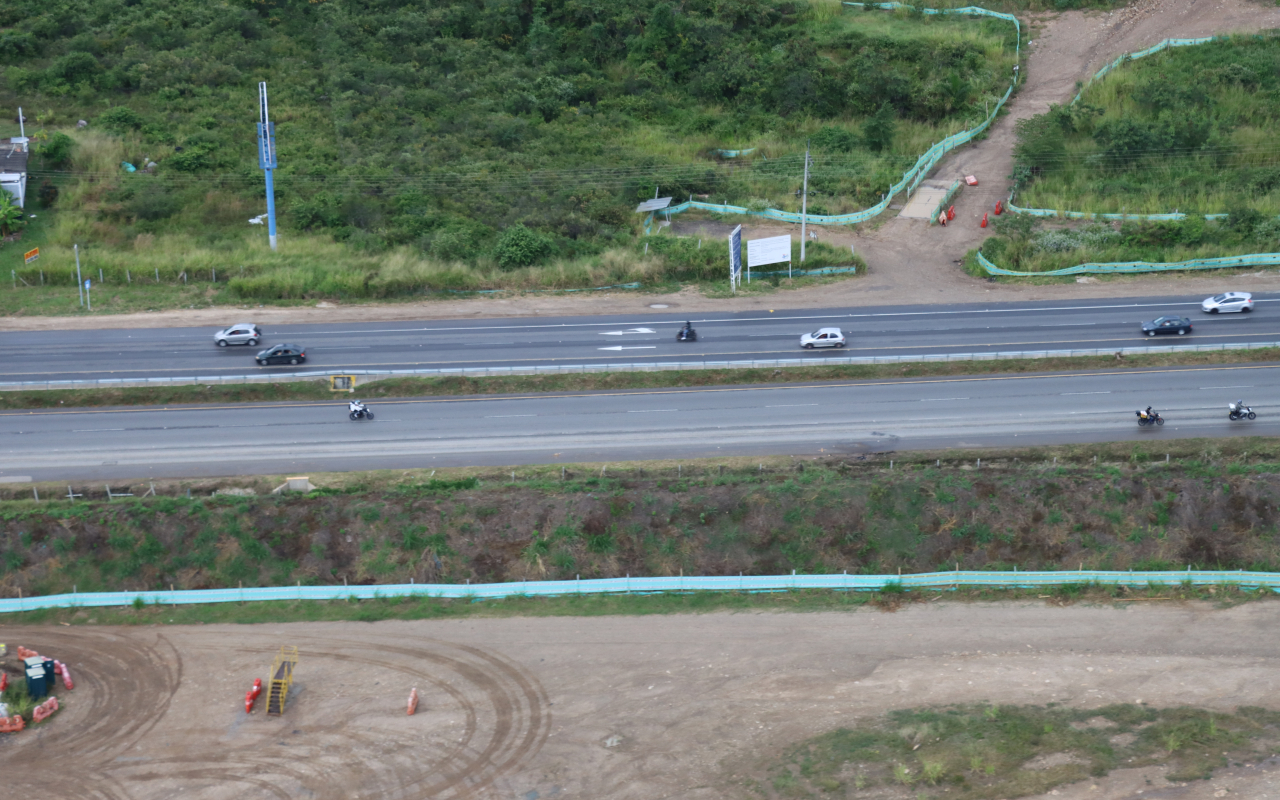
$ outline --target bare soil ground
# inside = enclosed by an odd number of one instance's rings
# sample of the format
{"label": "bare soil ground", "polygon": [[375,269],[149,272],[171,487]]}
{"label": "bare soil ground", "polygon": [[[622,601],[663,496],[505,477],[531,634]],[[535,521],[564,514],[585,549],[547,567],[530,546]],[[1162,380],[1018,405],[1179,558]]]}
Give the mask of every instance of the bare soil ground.
{"label": "bare soil ground", "polygon": [[[1228,710],[1244,704],[1275,708],[1280,642],[1265,634],[1280,624],[1280,604],[1265,601],[1227,609],[1173,602],[1104,607],[1044,607],[1034,603],[913,605],[899,611],[796,614],[760,613],[641,617],[472,619],[448,621],[116,628],[34,628],[0,626],[0,638],[68,661],[79,684],[51,722],[0,740],[6,795],[70,798],[334,798],[589,798],[593,800],[742,798],[780,751],[801,739],[897,708],[954,703],[1059,704],[1087,708],[1122,702]],[[1170,785],[1158,769],[1128,770],[1051,793],[1059,798],[1266,798],[1280,792],[1280,765],[1273,760],[1230,768],[1201,783]],[[243,693],[284,644],[298,645],[301,658],[285,715],[244,714]],[[422,698],[417,716],[405,716],[407,694],[416,686]]]}
{"label": "bare soil ground", "polygon": [[[962,273],[958,262],[988,234],[978,226],[982,214],[1008,195],[1015,121],[1044,112],[1051,103],[1066,103],[1074,96],[1076,80],[1084,81],[1105,63],[1124,53],[1142,49],[1170,37],[1195,37],[1280,27],[1280,9],[1249,0],[1141,0],[1115,12],[1071,12],[1034,18],[1026,82],[986,139],[950,155],[931,176],[945,181],[971,174],[979,176],[980,186],[964,190],[957,201],[957,219],[945,229],[919,220],[887,218],[860,231],[822,230],[818,234],[826,243],[855,247],[870,263],[870,280],[853,280],[761,298],[709,299],[693,288],[675,294],[607,293],[584,295],[538,295],[376,305],[254,309],[250,315],[261,324],[646,313],[650,304],[660,303],[682,312],[733,312],[775,307],[796,308],[938,302],[972,302],[1134,296],[1158,293],[1212,294],[1225,289],[1280,290],[1280,273],[1269,272],[1243,277],[1142,277],[1091,284],[1019,285],[991,284]],[[119,327],[221,326],[246,312],[218,308],[84,318],[0,317],[0,331]],[[778,223],[744,224],[746,238],[799,232],[797,226]],[[677,233],[721,236],[729,229],[714,223],[674,223]]]}

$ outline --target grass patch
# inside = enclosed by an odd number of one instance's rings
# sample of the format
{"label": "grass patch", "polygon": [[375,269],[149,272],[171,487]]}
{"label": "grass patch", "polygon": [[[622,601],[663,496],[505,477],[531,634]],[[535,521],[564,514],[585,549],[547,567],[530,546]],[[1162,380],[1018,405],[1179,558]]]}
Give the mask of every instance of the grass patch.
{"label": "grass patch", "polygon": [[754,795],[770,798],[820,798],[851,789],[911,788],[929,797],[945,796],[968,800],[1021,797],[1048,792],[1055,787],[1107,774],[1118,767],[1168,767],[1168,781],[1204,780],[1233,761],[1254,761],[1272,754],[1280,731],[1280,713],[1254,707],[1240,707],[1230,714],[1183,707],[1159,709],[1140,704],[1119,704],[1096,709],[1074,710],[1050,706],[962,705],[904,710],[814,737],[794,746],[767,770],[767,779],[757,782]]}
{"label": "grass patch", "polygon": [[[1110,356],[911,363],[891,365],[838,365],[768,369],[725,369],[471,377],[459,376],[387,378],[360,384],[358,394],[366,400],[428,397],[598,391],[741,385],[758,385],[845,380],[891,380],[955,376],[1109,370],[1122,374],[1125,370],[1258,363],[1280,361],[1280,347],[1246,350],[1128,355],[1121,359]],[[332,392],[327,381],[299,381],[280,383],[36,390],[0,392],[0,409],[17,410],[82,407],[339,400],[343,395]]]}
{"label": "grass patch", "polygon": [[[1280,171],[1271,155],[1280,144],[1280,128],[1276,92],[1280,86],[1280,36],[1269,32],[1258,35],[1242,35],[1207,44],[1175,48],[1125,64],[1086,88],[1076,105],[1055,109],[1019,125],[1017,181],[1023,185],[1017,201],[1020,206],[1105,213],[1222,213],[1246,207],[1270,218],[1280,214]],[[1271,239],[1280,235],[1280,229],[1271,229]]]}
{"label": "grass patch", "polygon": [[[0,591],[11,597],[81,592],[289,585],[459,584],[645,576],[817,573],[886,574],[964,570],[1203,569],[1280,570],[1280,541],[1273,498],[1280,492],[1280,442],[1248,436],[1238,440],[1194,440],[1003,451],[895,454],[847,459],[731,458],[708,461],[403,471],[310,476],[323,489],[304,495],[269,495],[277,476],[156,483],[156,496],[141,497],[151,485],[115,486],[138,497],[107,502],[100,487],[77,486],[85,500],[56,499],[67,486],[39,486],[42,502],[33,501],[31,486],[4,485],[0,494]],[[1130,598],[1141,591],[1069,583],[1042,594],[1055,604],[1097,597]],[[922,595],[894,585],[870,601],[890,609]],[[1235,602],[1253,594],[1217,585],[1187,593]]]}

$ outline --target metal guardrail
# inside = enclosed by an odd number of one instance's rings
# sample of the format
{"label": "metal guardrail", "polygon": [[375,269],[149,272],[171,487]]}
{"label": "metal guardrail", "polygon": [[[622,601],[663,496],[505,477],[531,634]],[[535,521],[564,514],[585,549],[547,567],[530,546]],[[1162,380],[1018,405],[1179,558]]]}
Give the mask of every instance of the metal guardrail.
{"label": "metal guardrail", "polygon": [[667,371],[711,369],[763,369],[841,365],[858,365],[1063,358],[1155,354],[1175,352],[1204,352],[1280,348],[1280,342],[1244,342],[1238,343],[1195,344],[1110,348],[901,355],[841,356],[756,360],[615,363],[494,367],[472,367],[392,370],[350,369],[272,374],[146,378],[115,378],[84,380],[18,382],[0,383],[0,391],[96,388],[116,388],[138,386],[275,383],[330,379],[333,375],[378,377],[459,375],[484,377],[515,375]]}
{"label": "metal guardrail", "polygon": [[711,592],[737,592],[756,593],[804,590],[877,591],[888,589],[944,591],[967,587],[1019,589],[1060,587],[1065,585],[1096,584],[1136,588],[1183,586],[1235,586],[1245,589],[1280,591],[1280,573],[1232,571],[1101,571],[1017,572],[963,571],[902,575],[815,575],[682,577],[647,577],[562,581],[541,581],[476,584],[415,584],[344,586],[294,586],[197,590],[83,593],[0,599],[0,614],[54,608],[130,606],[139,600],[146,605],[184,605],[234,602],[369,599],[420,597],[468,599],[496,599],[513,597]]}

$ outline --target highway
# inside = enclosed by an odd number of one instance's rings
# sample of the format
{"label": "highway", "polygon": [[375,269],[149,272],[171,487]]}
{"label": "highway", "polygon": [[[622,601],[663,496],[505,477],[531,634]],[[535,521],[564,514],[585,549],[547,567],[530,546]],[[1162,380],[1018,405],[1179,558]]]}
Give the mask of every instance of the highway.
{"label": "highway", "polygon": [[[588,317],[314,325],[265,326],[262,346],[216,348],[209,328],[86,330],[0,333],[0,382],[193,376],[212,377],[325,369],[420,369],[766,359],[804,357],[819,362],[834,355],[903,355],[1149,346],[1156,349],[1172,344],[1280,341],[1280,314],[1272,313],[1280,293],[1255,294],[1257,309],[1253,314],[1206,315],[1198,310],[1202,297],[1160,297],[1069,303],[1036,302],[961,306],[913,305],[911,297],[902,297],[902,305],[868,309],[786,310],[695,316],[692,320],[700,336],[697,343],[677,343],[674,335],[686,318],[660,310],[628,317]],[[303,344],[308,358],[306,365],[258,367],[252,356],[262,347],[282,342]],[[1191,317],[1196,328],[1189,336],[1142,337],[1140,323],[1168,313]],[[826,326],[842,328],[849,338],[846,349],[801,351],[798,342],[800,334]],[[253,320],[251,312],[240,312],[242,319],[227,318],[227,324]]]}
{"label": "highway", "polygon": [[[952,447],[973,448],[1130,440],[1152,442],[1173,438],[1280,434],[1280,364],[1071,373],[587,393],[521,397],[468,397],[395,400],[377,403],[375,421],[348,421],[343,402],[129,409],[81,409],[0,413],[0,481],[170,478],[467,465],[505,465],[778,454],[858,454]],[[1242,396],[1259,414],[1257,421],[1228,422],[1225,404]],[[1169,420],[1163,428],[1138,428],[1133,410],[1151,404]]]}

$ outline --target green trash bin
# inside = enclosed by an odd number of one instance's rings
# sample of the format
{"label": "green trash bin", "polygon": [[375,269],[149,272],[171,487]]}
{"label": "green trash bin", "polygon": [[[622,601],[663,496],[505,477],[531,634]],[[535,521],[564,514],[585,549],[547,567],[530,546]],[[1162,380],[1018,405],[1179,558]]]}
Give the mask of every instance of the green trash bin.
{"label": "green trash bin", "polygon": [[26,674],[26,681],[27,691],[30,697],[35,700],[43,699],[48,693],[48,684],[43,667],[32,667],[27,669]]}

